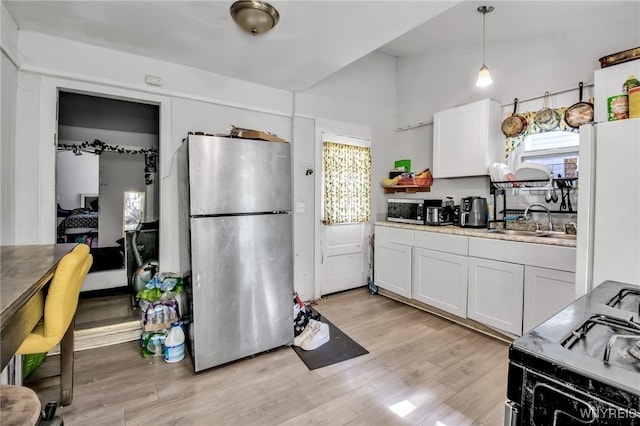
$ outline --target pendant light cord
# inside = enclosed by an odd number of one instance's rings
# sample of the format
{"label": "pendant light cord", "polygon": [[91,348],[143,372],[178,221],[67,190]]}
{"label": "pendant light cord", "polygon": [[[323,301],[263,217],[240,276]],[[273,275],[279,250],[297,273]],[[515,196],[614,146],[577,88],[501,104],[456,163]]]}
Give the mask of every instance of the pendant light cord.
{"label": "pendant light cord", "polygon": [[483,13],[483,66],[487,65],[486,64],[485,59],[485,44],[486,46],[485,39],[485,34],[486,16],[486,10],[484,10]]}

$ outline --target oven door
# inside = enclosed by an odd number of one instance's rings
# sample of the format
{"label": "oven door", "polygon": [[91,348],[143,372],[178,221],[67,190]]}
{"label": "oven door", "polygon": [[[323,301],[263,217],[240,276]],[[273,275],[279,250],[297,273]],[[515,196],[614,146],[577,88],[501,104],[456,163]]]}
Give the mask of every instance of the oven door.
{"label": "oven door", "polygon": [[552,378],[535,373],[530,370],[526,370],[524,399],[518,421],[523,425],[535,425],[540,426],[617,425],[640,426],[640,414],[637,407],[619,406],[606,401],[599,396],[565,384]]}

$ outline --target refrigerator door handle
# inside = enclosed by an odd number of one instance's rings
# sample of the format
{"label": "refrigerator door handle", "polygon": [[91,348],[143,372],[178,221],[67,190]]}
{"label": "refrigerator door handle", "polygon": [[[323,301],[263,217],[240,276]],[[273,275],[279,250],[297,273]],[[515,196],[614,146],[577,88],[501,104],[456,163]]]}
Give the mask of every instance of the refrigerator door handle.
{"label": "refrigerator door handle", "polygon": [[321,264],[323,264],[324,260],[324,255],[322,247],[321,248]]}

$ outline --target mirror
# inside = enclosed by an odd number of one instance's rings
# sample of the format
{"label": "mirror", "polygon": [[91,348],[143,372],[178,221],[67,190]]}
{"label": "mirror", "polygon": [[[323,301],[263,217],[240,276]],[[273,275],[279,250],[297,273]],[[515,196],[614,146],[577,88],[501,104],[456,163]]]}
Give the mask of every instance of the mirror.
{"label": "mirror", "polygon": [[136,229],[139,224],[144,221],[145,192],[129,191],[124,191],[123,216],[123,231],[131,231]]}

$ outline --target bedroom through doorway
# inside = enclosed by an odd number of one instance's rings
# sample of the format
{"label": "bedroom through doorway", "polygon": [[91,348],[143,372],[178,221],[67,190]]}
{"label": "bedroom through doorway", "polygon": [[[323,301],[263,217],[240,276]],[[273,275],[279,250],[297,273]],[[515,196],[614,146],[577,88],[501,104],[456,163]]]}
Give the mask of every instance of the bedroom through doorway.
{"label": "bedroom through doorway", "polygon": [[[159,105],[118,99],[103,94],[58,90],[58,105],[56,171],[56,208],[57,214],[56,241],[84,243],[90,246],[94,262],[81,290],[81,305],[91,306],[90,311],[95,311],[95,321],[110,322],[107,317],[125,317],[131,314],[134,300],[134,291],[131,286],[132,279],[140,268],[157,264],[159,256]],[[97,312],[100,306],[111,312]],[[94,322],[92,313],[87,321]]]}

